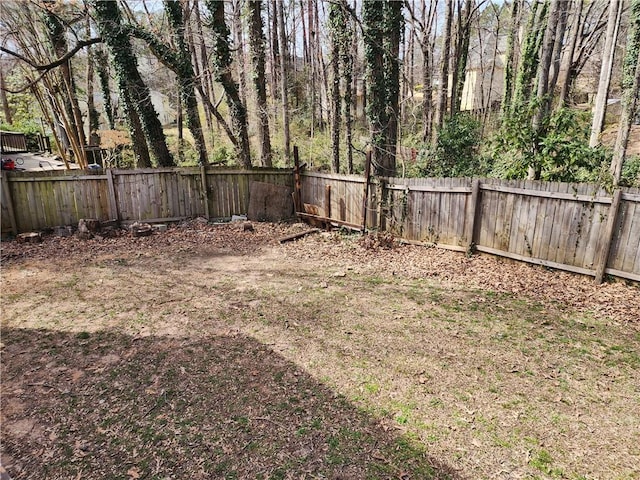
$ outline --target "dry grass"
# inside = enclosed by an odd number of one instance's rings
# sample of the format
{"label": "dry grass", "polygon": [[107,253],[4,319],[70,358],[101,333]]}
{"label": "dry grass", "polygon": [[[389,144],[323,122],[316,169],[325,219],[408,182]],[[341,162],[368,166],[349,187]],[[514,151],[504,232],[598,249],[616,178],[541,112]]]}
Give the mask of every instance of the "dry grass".
{"label": "dry grass", "polygon": [[[620,284],[592,288],[588,280],[481,257],[410,247],[374,251],[364,249],[354,237],[315,236],[285,246],[274,245],[273,238],[296,227],[258,224],[254,233],[223,227],[193,226],[134,241],[124,238],[81,244],[75,239],[50,241],[41,246],[3,245],[2,355],[2,463],[14,478],[547,478],[640,478],[640,347],[638,286]],[[543,287],[561,282],[574,298],[570,306]],[[62,258],[55,254],[72,245],[76,251]]]}

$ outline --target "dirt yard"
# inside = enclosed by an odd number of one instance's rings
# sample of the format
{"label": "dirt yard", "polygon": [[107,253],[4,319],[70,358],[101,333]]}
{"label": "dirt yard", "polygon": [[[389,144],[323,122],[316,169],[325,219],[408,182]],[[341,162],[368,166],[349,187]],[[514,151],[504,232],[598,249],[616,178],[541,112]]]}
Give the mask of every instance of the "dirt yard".
{"label": "dirt yard", "polygon": [[498,259],[406,245],[387,249],[374,238],[326,232],[279,246],[278,237],[307,228],[301,225],[254,224],[255,232],[234,225],[214,226],[195,221],[146,238],[121,237],[89,240],[48,237],[39,245],[2,242],[2,331],[1,462],[13,479],[387,479],[518,479],[523,478],[640,479],[640,287],[622,282],[594,286],[592,279]]}

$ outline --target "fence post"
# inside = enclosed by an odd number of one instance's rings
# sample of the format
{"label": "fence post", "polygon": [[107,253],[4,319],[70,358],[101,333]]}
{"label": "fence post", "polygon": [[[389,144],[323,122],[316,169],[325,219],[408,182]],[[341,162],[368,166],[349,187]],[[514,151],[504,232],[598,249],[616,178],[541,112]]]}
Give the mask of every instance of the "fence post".
{"label": "fence post", "polygon": [[596,284],[602,283],[606,267],[608,263],[609,255],[618,212],[622,193],[620,189],[617,189],[614,193],[605,228],[604,237],[603,235],[600,248],[596,258],[598,259],[596,269],[595,280]]}
{"label": "fence post", "polygon": [[362,206],[362,231],[363,235],[366,231],[367,217],[367,208],[369,188],[370,177],[371,171],[371,165],[372,153],[369,149],[366,154],[365,167],[365,173],[364,171],[365,181]]}
{"label": "fence post", "polygon": [[112,168],[106,169],[108,186],[109,198],[110,214],[112,218],[119,222],[120,219],[119,212],[115,190],[113,175]]}
{"label": "fence post", "polygon": [[468,240],[467,246],[469,251],[471,251],[476,243],[477,230],[479,225],[480,199],[480,179],[474,179],[472,184],[471,205],[471,216],[469,220],[466,233],[466,237]]}
{"label": "fence post", "polygon": [[205,214],[206,220],[210,220],[209,197],[208,185],[206,175],[206,168],[203,164],[200,168],[201,180],[202,187],[204,199]]}
{"label": "fence post", "polygon": [[13,235],[17,236],[19,232],[18,231],[14,208],[8,181],[6,172],[1,175],[2,179],[1,183],[2,185],[2,192],[6,205],[11,225]]}

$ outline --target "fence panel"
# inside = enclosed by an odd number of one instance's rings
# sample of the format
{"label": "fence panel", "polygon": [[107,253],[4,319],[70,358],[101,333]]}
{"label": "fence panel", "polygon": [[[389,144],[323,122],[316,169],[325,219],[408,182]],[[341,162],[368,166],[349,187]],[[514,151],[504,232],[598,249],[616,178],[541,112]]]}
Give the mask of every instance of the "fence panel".
{"label": "fence panel", "polygon": [[106,175],[91,175],[62,172],[56,172],[55,176],[50,174],[34,176],[23,173],[14,173],[7,179],[8,191],[11,196],[18,232],[44,229],[56,226],[76,223],[81,218],[96,218],[105,221],[108,217],[106,205],[108,204]]}
{"label": "fence panel", "polygon": [[[621,202],[617,212],[612,212],[612,195],[597,185],[518,180],[480,179],[476,236],[469,238],[474,215],[472,200],[472,179],[423,179],[385,178],[369,197],[369,206],[382,221],[381,227],[407,240],[430,243],[458,250],[466,249],[473,242],[479,251],[595,276],[600,263],[608,261],[605,273],[640,281],[640,189],[622,189]],[[325,185],[331,185],[332,199],[331,217],[338,220],[350,218],[353,223],[359,224],[364,179],[360,177],[304,173],[303,178],[303,202],[322,206]],[[612,232],[610,254],[604,251],[608,242],[607,219],[616,213],[616,222]],[[334,200],[349,206],[350,216],[335,211]]]}
{"label": "fence panel", "polygon": [[620,276],[620,272],[630,272],[636,275],[636,280],[640,280],[640,189],[635,188],[633,189],[624,189],[618,214],[608,261],[608,267],[604,272]]}
{"label": "fence panel", "polygon": [[[338,221],[354,225],[362,225],[363,198],[364,194],[365,181],[363,177],[352,175],[321,174],[310,172],[304,172],[301,177],[302,184],[301,188],[302,202],[308,205],[315,206],[320,216],[325,217],[328,210],[330,210],[332,218]],[[377,208],[370,199],[375,195],[372,188],[369,193],[367,208],[368,222],[369,227],[375,221]],[[330,186],[330,208],[325,205],[326,186]]]}

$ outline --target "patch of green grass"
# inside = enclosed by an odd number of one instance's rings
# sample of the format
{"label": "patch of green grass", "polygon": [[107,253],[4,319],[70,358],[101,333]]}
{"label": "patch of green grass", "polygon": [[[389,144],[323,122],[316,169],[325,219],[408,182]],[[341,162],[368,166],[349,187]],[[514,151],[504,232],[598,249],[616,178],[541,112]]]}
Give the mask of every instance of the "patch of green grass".
{"label": "patch of green grass", "polygon": [[560,478],[564,476],[563,471],[558,468],[554,468],[553,465],[554,460],[548,451],[544,449],[540,449],[535,453],[529,461],[529,465],[544,473],[553,477]]}

